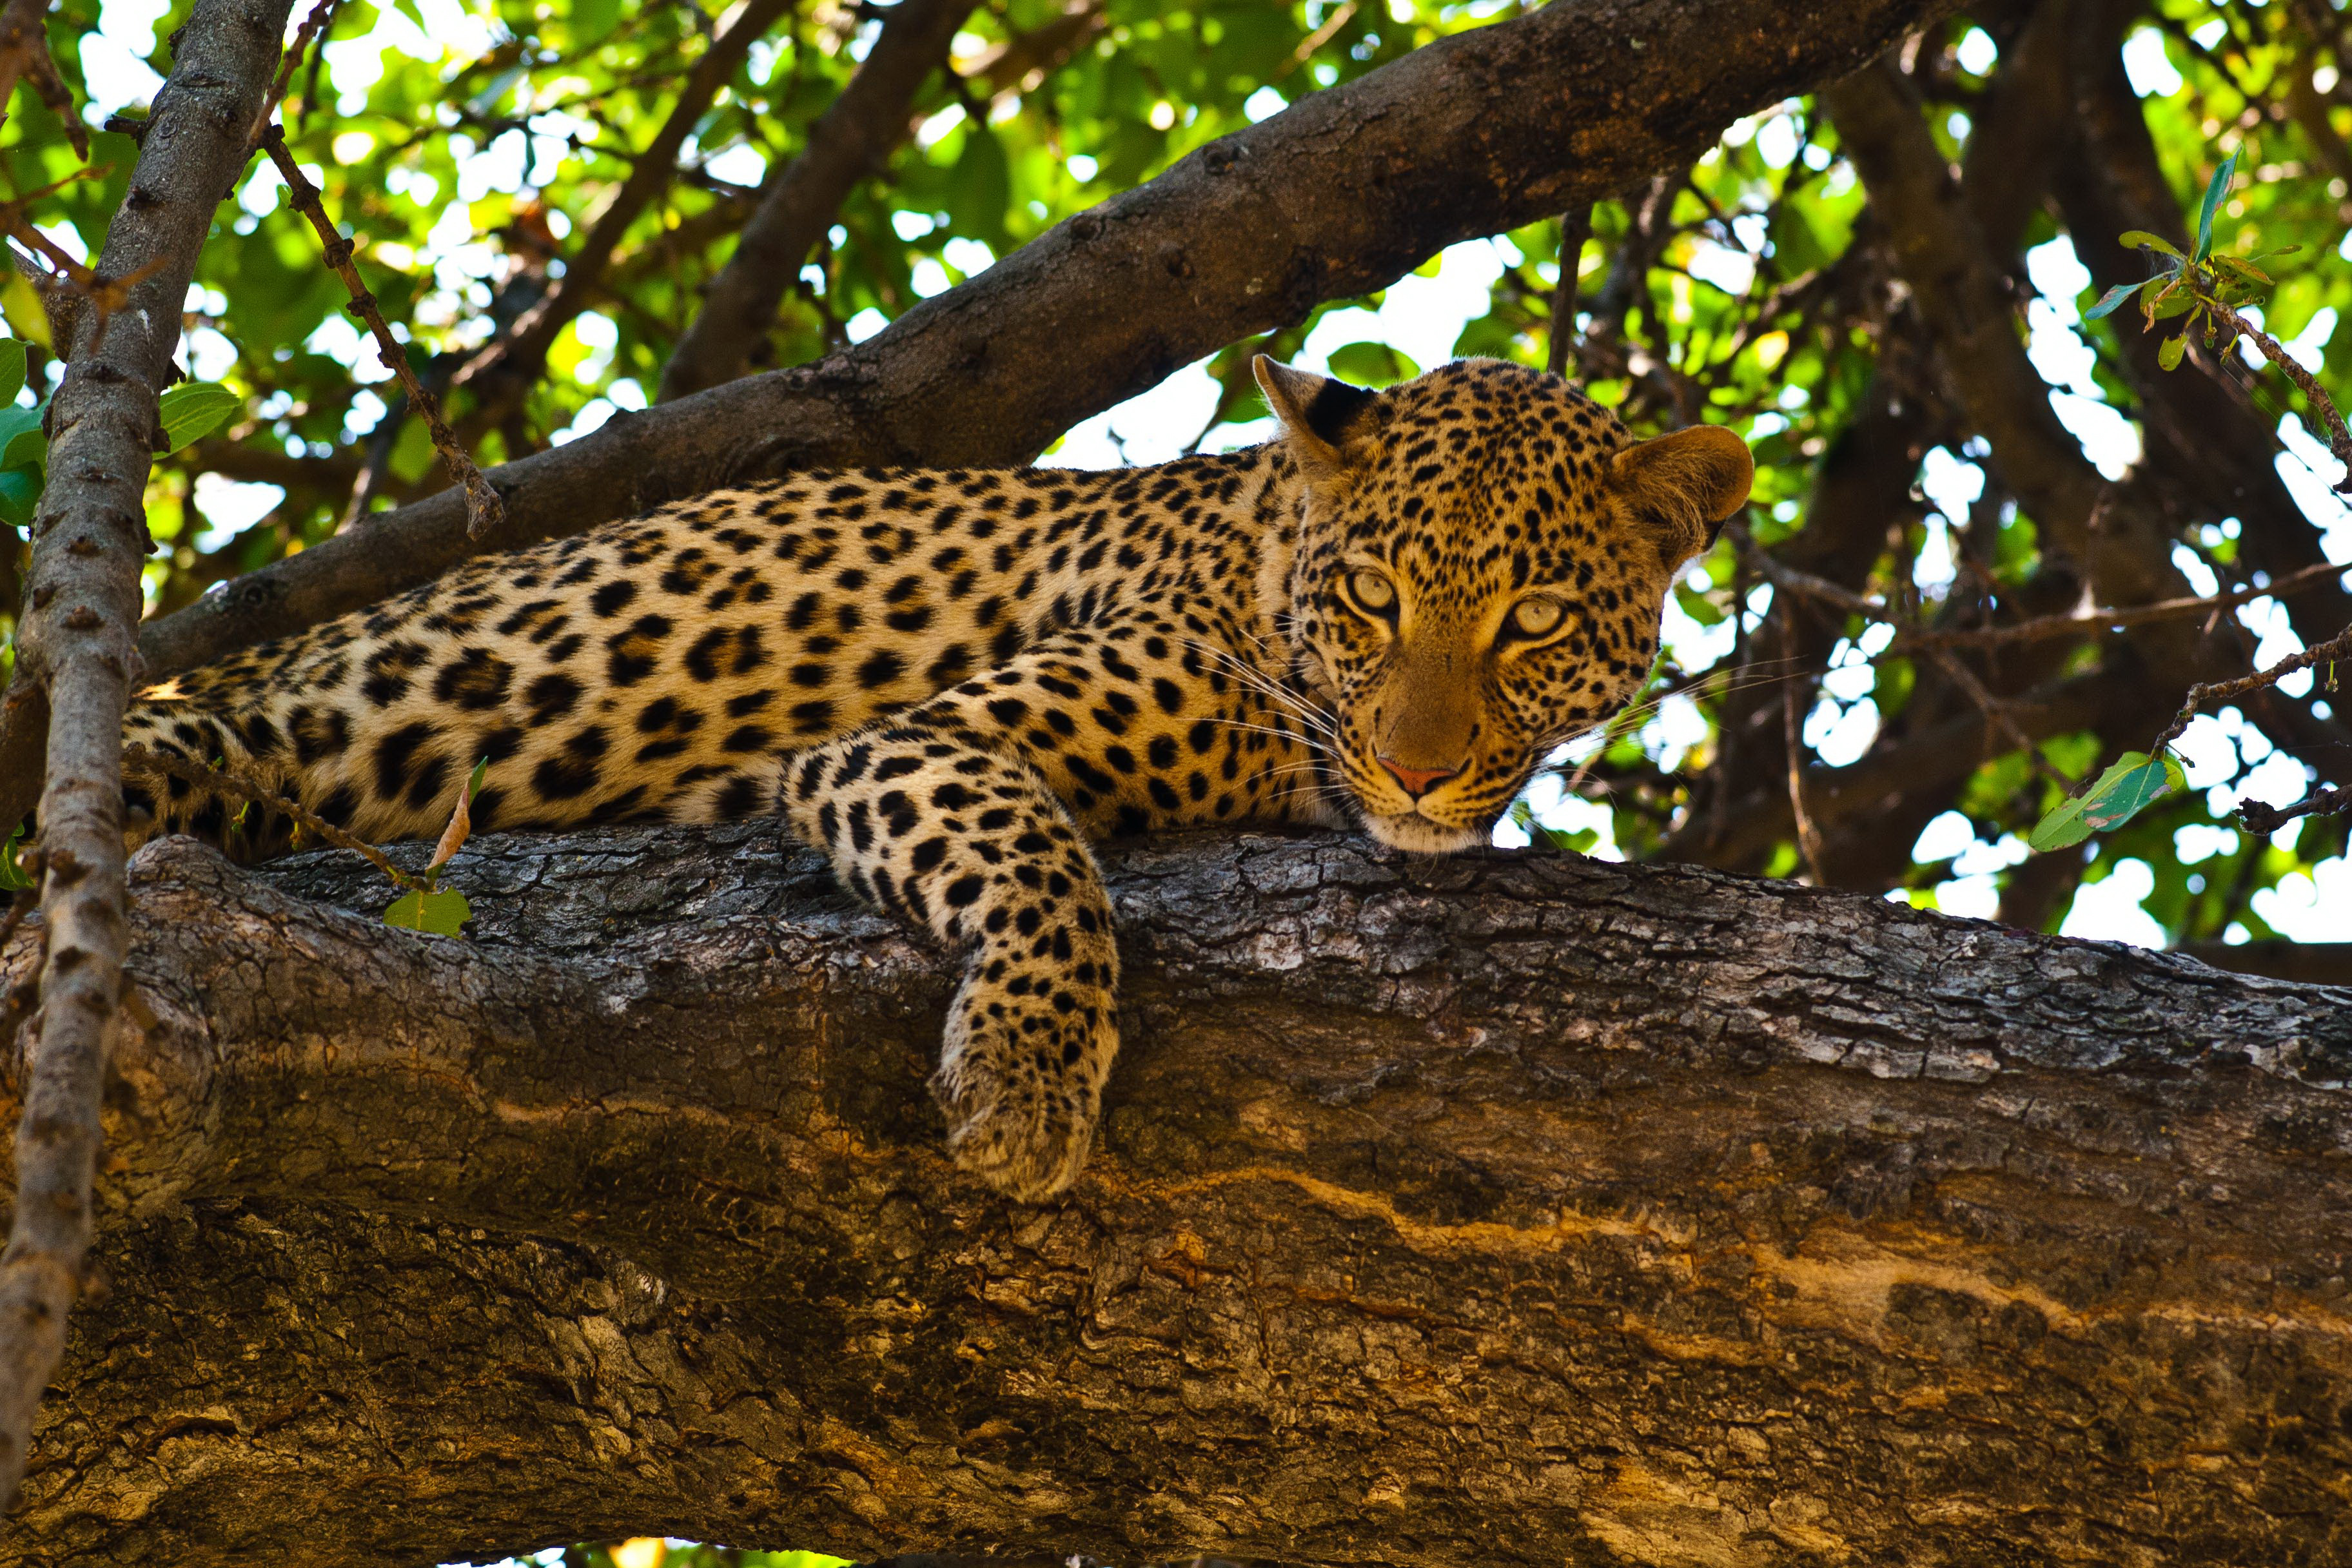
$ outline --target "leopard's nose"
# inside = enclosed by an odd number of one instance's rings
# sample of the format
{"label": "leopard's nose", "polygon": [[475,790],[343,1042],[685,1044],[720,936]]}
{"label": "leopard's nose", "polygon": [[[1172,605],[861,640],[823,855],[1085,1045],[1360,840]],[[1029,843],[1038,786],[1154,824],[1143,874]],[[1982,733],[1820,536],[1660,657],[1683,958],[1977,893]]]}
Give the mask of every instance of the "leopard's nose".
{"label": "leopard's nose", "polygon": [[1423,769],[1407,767],[1386,756],[1377,756],[1376,761],[1404,790],[1410,797],[1419,800],[1438,784],[1455,776],[1462,771],[1459,767],[1437,769]]}

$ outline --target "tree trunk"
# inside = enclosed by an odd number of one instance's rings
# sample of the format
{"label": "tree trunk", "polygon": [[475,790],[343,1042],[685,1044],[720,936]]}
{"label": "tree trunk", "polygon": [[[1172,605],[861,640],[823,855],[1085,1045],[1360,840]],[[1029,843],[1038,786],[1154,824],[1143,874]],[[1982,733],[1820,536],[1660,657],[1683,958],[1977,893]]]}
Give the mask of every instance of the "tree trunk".
{"label": "tree trunk", "polygon": [[136,1005],[118,1055],[100,1251],[112,1290],[79,1313],[0,1564],[415,1564],[637,1531],[866,1555],[944,1546],[1441,1564],[2340,1562],[2352,1553],[2351,994],[2220,973],[2189,960],[1927,915],[1877,900],[1702,872],[1503,854],[1417,862],[1338,837],[1203,837],[1125,847],[1105,857],[1125,926],[1127,1040],[1095,1158],[1067,1203],[1024,1209],[956,1177],[924,1089],[950,968],[896,926],[852,909],[766,824],[483,839],[448,874],[477,908],[468,941],[416,938],[376,921],[391,889],[340,857],[239,872],[184,840],[153,844],[134,861]]}

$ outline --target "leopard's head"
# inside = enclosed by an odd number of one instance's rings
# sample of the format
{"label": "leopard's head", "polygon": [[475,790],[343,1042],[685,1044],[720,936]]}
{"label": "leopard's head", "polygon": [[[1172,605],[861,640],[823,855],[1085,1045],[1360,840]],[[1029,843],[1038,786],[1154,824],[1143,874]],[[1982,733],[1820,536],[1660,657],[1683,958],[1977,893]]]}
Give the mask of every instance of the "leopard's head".
{"label": "leopard's head", "polygon": [[1478,845],[1548,752],[1614,712],[1639,690],[1655,657],[1663,601],[1677,574],[1746,502],[1754,471],[1747,447],[1728,430],[1704,425],[1643,442],[1562,378],[1499,361],[1459,361],[1384,391],[1371,392],[1260,359],[1255,370],[1306,483],[1295,544],[1286,559],[1270,558],[1272,597],[1290,609],[1295,672],[1330,715],[1330,761],[1373,836],[1398,848],[1439,853]]}

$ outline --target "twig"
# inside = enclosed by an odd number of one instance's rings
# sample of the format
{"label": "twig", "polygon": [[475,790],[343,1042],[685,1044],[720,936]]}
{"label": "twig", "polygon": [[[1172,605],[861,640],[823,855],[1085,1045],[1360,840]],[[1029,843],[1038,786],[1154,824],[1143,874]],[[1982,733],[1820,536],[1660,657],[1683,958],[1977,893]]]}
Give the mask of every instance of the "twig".
{"label": "twig", "polygon": [[258,147],[270,118],[283,103],[294,75],[316,43],[321,43],[340,6],[341,0],[316,0],[285,53],[269,94],[247,137],[248,146]]}
{"label": "twig", "polygon": [[[1782,686],[1781,701],[1788,793],[1799,846],[1815,887],[1828,887],[1822,868],[1822,838],[1808,809],[1803,788],[1803,755],[1794,683]],[[1795,639],[1791,620],[1785,609],[1780,616],[1781,644],[1785,655],[1794,656]]]}
{"label": "twig", "polygon": [[2198,618],[2262,598],[2284,595],[2315,581],[2352,572],[2352,565],[2319,562],[2261,585],[2252,585],[2212,595],[2158,601],[2149,605],[2100,608],[2000,625],[1950,630],[1924,628],[1900,616],[1889,604],[1855,594],[1828,580],[1775,562],[1750,544],[1759,571],[1778,588],[1827,603],[1848,612],[1896,628],[1896,637],[1878,657],[1914,650],[1986,647],[2012,643],[2056,639],[2161,622]]}
{"label": "twig", "polygon": [[352,298],[345,310],[366,323],[383,360],[399,379],[412,406],[425,420],[433,442],[452,481],[462,487],[467,498],[467,537],[478,543],[505,521],[504,506],[497,492],[459,445],[443,417],[439,405],[416,377],[402,344],[394,337],[372,292],[367,289],[354,263],[352,243],[340,234],[324,211],[320,194],[307,179],[285,145],[282,128],[271,125],[261,134],[261,143],[288,185],[296,205],[309,219],[322,242],[324,258],[343,281]]}
{"label": "twig", "polygon": [[2326,641],[2286,658],[2263,669],[2224,681],[2200,683],[2190,688],[2179,712],[2148,749],[2152,756],[2179,738],[2205,702],[2227,700],[2275,685],[2284,677],[2316,665],[2352,658],[2352,626]]}
{"label": "twig", "polygon": [[2242,826],[2251,833],[2266,836],[2275,832],[2288,821],[2308,816],[2324,816],[2352,810],[2352,785],[2319,789],[2292,807],[2277,808],[2257,800],[2243,801],[2235,810]]}
{"label": "twig", "polygon": [[45,866],[41,906],[47,948],[40,973],[40,1007],[27,1037],[25,1109],[16,1142],[16,1203],[6,1252],[0,1256],[0,1512],[12,1503],[26,1464],[29,1436],[42,1391],[63,1353],[67,1314],[83,1289],[109,1053],[123,996],[127,917],[120,785],[121,721],[137,671],[144,500],[162,390],[172,382],[182,306],[215,212],[247,156],[241,135],[268,89],[291,0],[198,0],[181,34],[172,74],[157,95],[155,119],[167,133],[145,137],[122,206],[113,216],[95,273],[127,292],[116,330],[101,338],[96,321],[80,321],[64,353],[68,369],[50,402],[48,481],[37,513],[17,669],[26,701],[11,692],[10,722],[47,710],[47,770],[38,809]]}
{"label": "twig", "polygon": [[2339,494],[2352,494],[2352,434],[2327,394],[2312,375],[2268,333],[2248,322],[2231,307],[2200,290],[2197,300],[2214,316],[2227,324],[2232,331],[2253,340],[2266,359],[2298,387],[2326,425],[2324,435],[2332,455],[2347,468],[2346,475],[2334,487]]}
{"label": "twig", "polygon": [[1587,206],[1565,213],[1560,220],[1562,232],[1558,258],[1559,274],[1552,303],[1545,368],[1554,374],[1570,374],[1571,345],[1576,335],[1575,320],[1581,255],[1591,231],[1591,208]]}
{"label": "twig", "polygon": [[320,817],[297,803],[226,767],[209,767],[188,759],[142,746],[125,746],[124,762],[149,765],[203,788],[223,791],[252,804],[277,810],[327,844],[356,854],[404,889],[429,889],[432,884],[398,868],[379,848]]}

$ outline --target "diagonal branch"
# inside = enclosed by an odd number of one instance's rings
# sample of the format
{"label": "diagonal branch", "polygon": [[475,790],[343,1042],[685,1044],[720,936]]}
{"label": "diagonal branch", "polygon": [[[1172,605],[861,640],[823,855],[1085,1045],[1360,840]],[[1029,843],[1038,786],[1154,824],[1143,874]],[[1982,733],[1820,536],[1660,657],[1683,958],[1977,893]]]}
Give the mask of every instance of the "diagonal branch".
{"label": "diagonal branch", "polygon": [[665,402],[734,379],[747,372],[803,260],[849,194],[907,138],[915,97],[934,68],[945,60],[950,44],[977,0],[901,0],[887,13],[880,33],[846,86],[809,130],[806,146],[790,163],[771,174],[730,260],[708,286],[702,308],[677,344],[662,372],[658,396]]}
{"label": "diagonal branch", "polygon": [[517,320],[510,333],[494,342],[456,373],[451,385],[470,388],[481,402],[469,423],[492,426],[537,382],[562,329],[594,303],[615,251],[632,223],[676,181],[678,152],[751,47],[791,7],[791,0],[749,0],[731,25],[713,39],[688,73],[667,118],[647,146],[635,155],[628,174],[565,262],[565,273],[536,305]]}
{"label": "diagonal branch", "polygon": [[215,209],[247,159],[246,137],[270,82],[291,0],[201,0],[176,39],[173,69],[159,94],[122,207],[112,223],[95,271],[105,279],[139,279],[118,312],[85,315],[50,409],[49,481],[34,521],[27,613],[20,633],[19,721],[46,709],[48,773],[40,805],[46,962],[40,976],[40,1010],[23,1034],[30,1079],[17,1146],[18,1196],[7,1251],[0,1259],[0,1510],[15,1495],[39,1395],[63,1349],[66,1315],[81,1287],[108,1046],[118,1005],[127,932],[120,779],[121,716],[138,672],[133,637],[141,609],[140,567],[147,545],[142,494],[159,427],[158,395],[173,378],[182,306]]}

